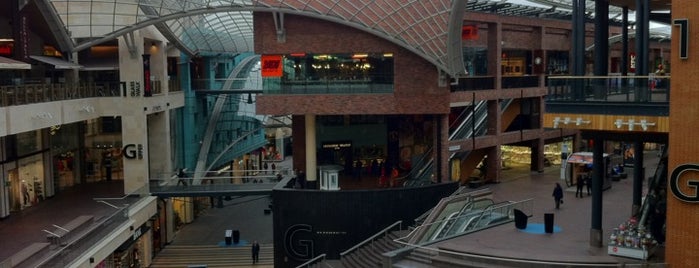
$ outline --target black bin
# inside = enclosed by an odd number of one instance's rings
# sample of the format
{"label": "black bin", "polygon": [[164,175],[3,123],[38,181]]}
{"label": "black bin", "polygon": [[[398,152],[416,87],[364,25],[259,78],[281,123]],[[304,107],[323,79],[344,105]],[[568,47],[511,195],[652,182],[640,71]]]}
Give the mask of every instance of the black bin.
{"label": "black bin", "polygon": [[240,234],[239,230],[234,230],[233,233],[233,242],[234,244],[238,244],[240,240]]}
{"label": "black bin", "polygon": [[227,245],[231,245],[232,234],[232,230],[226,230],[225,233],[225,244]]}
{"label": "black bin", "polygon": [[554,225],[554,214],[552,213],[545,213],[544,217],[545,225],[545,233],[553,233]]}

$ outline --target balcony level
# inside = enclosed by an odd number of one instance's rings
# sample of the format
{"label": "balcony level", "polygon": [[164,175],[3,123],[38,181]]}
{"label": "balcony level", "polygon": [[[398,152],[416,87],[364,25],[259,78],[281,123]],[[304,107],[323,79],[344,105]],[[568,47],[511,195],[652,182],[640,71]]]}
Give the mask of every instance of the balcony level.
{"label": "balcony level", "polygon": [[579,129],[585,132],[596,132],[600,133],[613,132],[617,134],[633,134],[646,133],[645,137],[651,140],[665,139],[669,130],[669,106],[670,76],[584,76],[574,77],[570,76],[548,77],[547,82],[548,91],[546,101],[546,111],[544,115],[544,127],[551,128],[568,128]]}

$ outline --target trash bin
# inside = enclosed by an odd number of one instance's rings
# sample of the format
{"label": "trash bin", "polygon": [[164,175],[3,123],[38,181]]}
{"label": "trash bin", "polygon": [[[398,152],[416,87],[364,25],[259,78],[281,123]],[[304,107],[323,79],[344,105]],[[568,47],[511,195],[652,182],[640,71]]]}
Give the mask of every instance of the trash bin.
{"label": "trash bin", "polygon": [[545,225],[545,233],[553,233],[554,225],[554,214],[552,213],[545,213],[544,217]]}
{"label": "trash bin", "polygon": [[231,245],[233,231],[231,230],[226,230],[225,233],[225,244],[227,245]]}
{"label": "trash bin", "polygon": [[233,242],[234,244],[238,244],[240,240],[240,234],[239,230],[234,230],[233,233]]}

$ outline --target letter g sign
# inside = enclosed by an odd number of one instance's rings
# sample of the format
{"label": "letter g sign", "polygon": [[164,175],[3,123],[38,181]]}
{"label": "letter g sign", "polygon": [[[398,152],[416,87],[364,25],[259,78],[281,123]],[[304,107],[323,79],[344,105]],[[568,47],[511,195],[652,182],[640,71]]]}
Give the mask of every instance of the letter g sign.
{"label": "letter g sign", "polygon": [[[682,164],[677,167],[673,170],[669,180],[670,189],[675,197],[685,202],[690,202],[694,203],[699,202],[699,177],[696,176],[699,175],[699,165],[695,164]],[[686,183],[687,187],[693,188],[693,191],[686,192],[680,189],[679,180],[680,176],[686,172],[690,172],[695,173],[693,177],[687,178]]]}

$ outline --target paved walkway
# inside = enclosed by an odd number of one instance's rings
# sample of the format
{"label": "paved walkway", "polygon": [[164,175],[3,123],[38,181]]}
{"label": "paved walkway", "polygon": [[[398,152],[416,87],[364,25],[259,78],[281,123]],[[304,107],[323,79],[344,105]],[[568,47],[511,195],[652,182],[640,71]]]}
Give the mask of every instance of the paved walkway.
{"label": "paved walkway", "polygon": [[[499,184],[484,185],[492,189],[494,199],[515,201],[534,198],[534,214],[529,223],[543,223],[543,213],[555,213],[555,223],[563,231],[549,235],[539,235],[520,232],[510,225],[505,225],[474,234],[443,242],[442,247],[493,255],[550,260],[619,260],[636,261],[632,259],[610,257],[606,252],[606,248],[589,247],[591,198],[574,198],[574,192],[566,192],[561,210],[555,210],[551,194],[555,182],[559,181],[560,167],[549,167],[542,173],[530,172],[525,169],[512,169],[503,171],[504,177]],[[3,239],[0,245],[0,261],[32,243],[45,241],[45,235],[41,230],[57,223],[67,222],[80,215],[88,213],[100,217],[109,215],[113,210],[110,206],[93,201],[97,197],[118,197],[123,190],[122,181],[96,183],[77,187],[6,219],[0,220],[0,235]],[[228,229],[240,230],[242,242],[257,240],[264,245],[272,245],[272,215],[263,213],[270,201],[267,196],[247,196],[225,201],[223,208],[210,208],[192,223],[185,226],[176,234],[172,245],[217,245],[224,241],[224,232]],[[629,178],[613,183],[611,188],[603,193],[603,231],[605,240],[614,227],[627,220],[631,210],[632,190],[632,169],[628,169]],[[657,163],[657,152],[650,151],[645,155],[646,177],[654,174]],[[291,157],[277,164],[278,168],[291,167]],[[663,255],[662,249],[652,257],[652,261],[662,261]],[[367,179],[368,184],[375,184],[374,180]]]}

